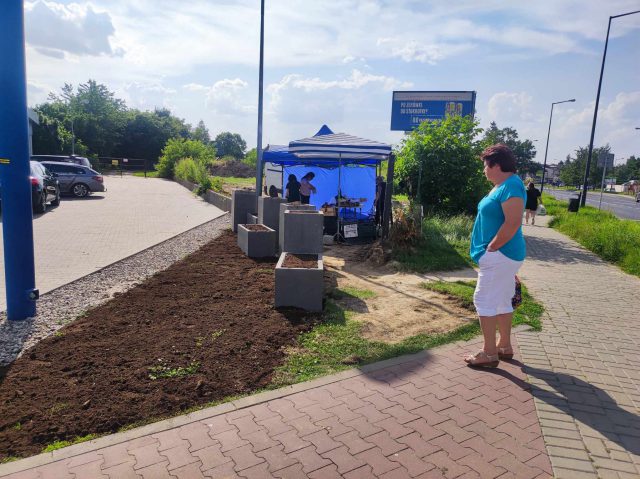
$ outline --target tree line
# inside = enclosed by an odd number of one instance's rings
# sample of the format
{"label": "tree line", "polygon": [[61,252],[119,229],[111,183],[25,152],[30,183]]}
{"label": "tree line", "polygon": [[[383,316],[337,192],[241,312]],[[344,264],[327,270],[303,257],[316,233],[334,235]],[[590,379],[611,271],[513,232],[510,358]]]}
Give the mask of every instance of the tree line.
{"label": "tree line", "polygon": [[157,108],[152,111],[144,111],[129,107],[104,85],[90,79],[76,88],[71,84],[65,84],[59,93],[50,93],[46,102],[38,105],[33,109],[39,114],[39,125],[33,125],[33,150],[35,154],[72,154],[72,149],[75,154],[92,158],[109,157],[144,159],[156,164],[164,148],[171,139],[193,140],[212,148],[218,158],[254,161],[252,155],[247,156],[245,140],[238,133],[224,132],[211,139],[209,131],[202,120],[194,127],[165,108]]}

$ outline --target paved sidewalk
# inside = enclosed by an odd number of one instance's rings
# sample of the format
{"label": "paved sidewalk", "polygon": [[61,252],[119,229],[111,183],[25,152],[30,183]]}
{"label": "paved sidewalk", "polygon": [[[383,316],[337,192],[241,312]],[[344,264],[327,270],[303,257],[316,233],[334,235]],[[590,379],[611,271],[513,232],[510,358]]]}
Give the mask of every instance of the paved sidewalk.
{"label": "paved sidewalk", "polygon": [[[604,262],[563,235],[548,227],[525,227],[529,255],[521,271],[521,276],[532,294],[546,306],[542,333],[518,333],[517,337],[534,395],[540,422],[556,478],[640,478],[640,334],[640,279],[623,273],[619,269]],[[546,224],[546,218],[538,218],[540,223]]]}
{"label": "paved sidewalk", "polygon": [[506,363],[492,372],[471,370],[460,360],[462,353],[477,348],[479,342],[456,344],[354,370],[282,390],[243,399],[239,401],[17,462],[0,466],[0,473],[15,479],[148,478],[182,478],[186,479],[235,477],[254,478],[410,478],[549,478],[551,471],[533,402],[519,362]]}

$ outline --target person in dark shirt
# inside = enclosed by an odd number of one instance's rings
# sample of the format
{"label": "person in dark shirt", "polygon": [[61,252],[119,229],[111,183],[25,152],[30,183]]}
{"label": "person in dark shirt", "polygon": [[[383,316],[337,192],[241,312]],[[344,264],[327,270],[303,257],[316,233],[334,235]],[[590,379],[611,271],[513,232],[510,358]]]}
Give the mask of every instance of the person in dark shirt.
{"label": "person in dark shirt", "polygon": [[380,225],[382,223],[384,210],[384,204],[386,188],[386,183],[381,175],[376,178],[375,210],[375,220],[376,224]]}
{"label": "person in dark shirt", "polygon": [[299,202],[301,200],[300,195],[300,184],[297,180],[297,178],[294,174],[290,174],[288,178],[288,182],[285,188],[285,197],[289,203],[295,202]]}
{"label": "person in dark shirt", "polygon": [[527,189],[527,196],[525,208],[525,220],[526,224],[529,224],[529,219],[531,216],[531,224],[534,225],[535,223],[535,218],[538,206],[538,203],[542,203],[541,199],[539,200],[541,196],[541,192],[536,188],[534,183],[530,182]]}

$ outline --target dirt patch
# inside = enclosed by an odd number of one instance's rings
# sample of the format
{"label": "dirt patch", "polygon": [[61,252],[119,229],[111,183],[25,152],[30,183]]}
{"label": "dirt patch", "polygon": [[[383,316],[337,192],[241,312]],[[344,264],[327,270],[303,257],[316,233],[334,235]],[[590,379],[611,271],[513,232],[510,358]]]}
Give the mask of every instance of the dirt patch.
{"label": "dirt patch", "polygon": [[109,433],[129,424],[178,413],[190,407],[201,405],[233,395],[244,394],[269,385],[274,369],[285,359],[285,348],[293,346],[297,335],[311,328],[319,316],[293,310],[277,310],[273,307],[274,285],[274,260],[256,260],[248,258],[237,248],[235,236],[229,232],[206,245],[200,250],[127,292],[118,295],[111,301],[94,309],[27,351],[25,355],[0,372],[0,458],[39,453],[46,444],[92,433]]}
{"label": "dirt patch", "polygon": [[311,254],[298,254],[286,253],[282,266],[288,268],[301,268],[310,269],[318,267],[318,259],[317,255]]}
{"label": "dirt patch", "polygon": [[[345,308],[358,313],[357,320],[364,322],[363,335],[368,339],[390,343],[395,343],[413,335],[441,333],[453,330],[476,317],[474,313],[462,307],[457,299],[424,289],[420,284],[436,279],[442,279],[442,276],[400,273],[390,266],[380,266],[364,259],[370,257],[372,245],[351,246],[335,245],[324,252],[323,261],[328,274],[333,276],[334,284],[338,287],[350,287],[375,292],[375,297],[364,299],[348,296],[339,296],[336,302]],[[473,270],[463,270],[446,275],[450,280],[476,278]]]}
{"label": "dirt patch", "polygon": [[216,161],[210,168],[211,174],[214,176],[249,178],[255,176],[255,168],[238,160],[233,160],[229,161]]}
{"label": "dirt patch", "polygon": [[247,224],[243,225],[243,227],[250,231],[270,231],[268,230],[270,229],[263,225],[257,224]]}

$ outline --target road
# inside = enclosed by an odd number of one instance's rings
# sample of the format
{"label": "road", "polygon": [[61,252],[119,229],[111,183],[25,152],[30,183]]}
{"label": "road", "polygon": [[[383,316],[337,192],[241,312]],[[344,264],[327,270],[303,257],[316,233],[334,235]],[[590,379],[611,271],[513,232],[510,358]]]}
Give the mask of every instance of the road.
{"label": "road", "polygon": [[[636,220],[640,220],[640,203],[636,203],[632,196],[609,194],[605,193],[603,196],[601,209],[610,211],[620,218]],[[554,197],[565,201],[572,197],[576,197],[579,192],[577,191],[558,190],[545,188],[544,192],[553,195]],[[597,208],[600,200],[600,192],[589,191],[587,195],[587,204]]]}

